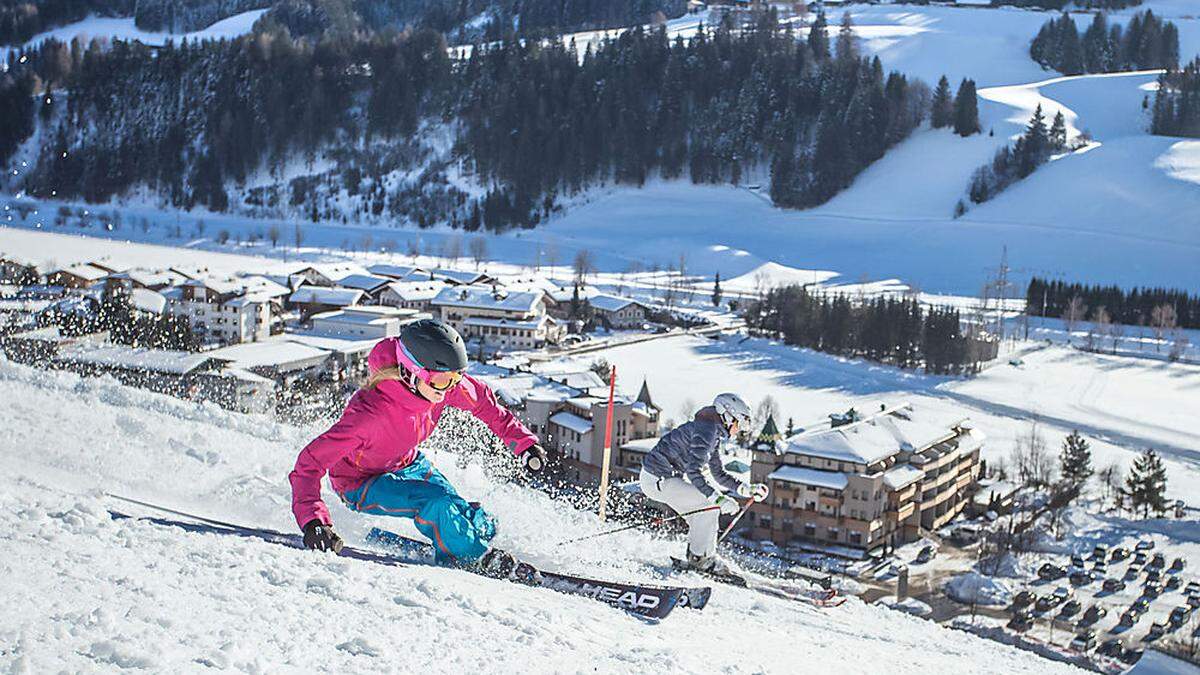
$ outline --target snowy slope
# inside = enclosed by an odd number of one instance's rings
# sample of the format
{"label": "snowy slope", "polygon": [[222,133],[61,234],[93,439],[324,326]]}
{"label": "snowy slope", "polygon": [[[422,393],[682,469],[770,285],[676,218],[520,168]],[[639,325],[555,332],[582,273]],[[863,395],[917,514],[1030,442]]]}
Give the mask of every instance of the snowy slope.
{"label": "snowy slope", "polygon": [[86,42],[96,38],[106,38],[112,40],[139,41],[148,45],[162,45],[169,40],[179,42],[185,39],[190,41],[209,39],[231,39],[248,33],[256,22],[268,9],[258,9],[241,13],[216,22],[204,29],[189,33],[174,34],[166,32],[147,31],[136,27],[133,17],[101,17],[95,16],[41,33],[33,37],[21,47],[0,47],[0,59],[7,60],[8,51],[21,51],[34,48],[50,38],[69,44],[77,37]]}
{"label": "snowy slope", "polygon": [[781,426],[791,417],[800,429],[854,406],[860,411],[875,410],[879,404],[910,400],[919,414],[941,419],[969,417],[987,437],[983,452],[985,459],[1007,459],[1017,437],[1027,434],[1031,420],[1038,420],[1049,447],[1055,452],[1068,432],[1077,429],[1093,443],[1093,464],[1098,470],[1117,462],[1125,472],[1135,455],[1152,446],[1163,456],[1169,471],[1168,491],[1173,497],[1191,499],[1200,489],[1200,453],[1192,420],[1184,411],[1200,408],[1200,366],[1086,353],[1061,346],[1048,347],[1022,356],[1023,367],[1009,366],[1002,360],[973,379],[929,376],[853,359],[845,359],[755,338],[724,337],[714,340],[687,335],[593,352],[579,360],[585,365],[600,357],[615,365],[626,388],[636,387],[646,377],[655,402],[662,408],[664,419],[680,423],[721,391],[738,390],[753,407],[769,395],[779,405]]}
{"label": "snowy slope", "polygon": [[[575,672],[795,672],[798,662],[824,673],[861,673],[886,663],[886,672],[1064,673],[1073,669],[905,615],[851,601],[837,610],[824,611],[723,587],[703,614],[680,610],[660,625],[649,625],[594,602],[439,569],[378,567],[254,542],[185,534],[144,524],[108,520],[100,488],[156,498],[225,518],[290,529],[286,476],[297,448],[313,433],[69,375],[39,373],[0,362],[0,395],[9,403],[0,409],[0,499],[6,603],[22,610],[0,614],[0,664],[14,671],[107,671],[125,667],[172,673],[211,667],[264,672]],[[681,544],[633,533],[558,554],[551,544],[558,538],[597,529],[596,519],[517,486],[491,483],[477,467],[458,468],[449,452],[430,448],[435,461],[468,496],[483,499],[503,519],[501,543],[612,576],[650,576],[641,559],[664,559]],[[333,503],[335,521],[353,541],[369,522]]]}

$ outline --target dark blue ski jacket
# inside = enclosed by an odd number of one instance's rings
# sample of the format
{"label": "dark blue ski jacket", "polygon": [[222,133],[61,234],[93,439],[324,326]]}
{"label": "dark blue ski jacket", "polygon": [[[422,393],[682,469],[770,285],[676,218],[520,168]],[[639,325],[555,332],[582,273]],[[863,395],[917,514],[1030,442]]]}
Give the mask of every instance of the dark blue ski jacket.
{"label": "dark blue ski jacket", "polygon": [[704,477],[702,470],[707,466],[714,480],[726,490],[736,490],[741,482],[726,472],[721,462],[719,450],[722,442],[728,438],[728,431],[714,407],[708,406],[699,410],[692,421],[686,422],[662,437],[644,459],[643,468],[652,475],[662,478],[683,476],[706,497],[711,497],[715,490]]}

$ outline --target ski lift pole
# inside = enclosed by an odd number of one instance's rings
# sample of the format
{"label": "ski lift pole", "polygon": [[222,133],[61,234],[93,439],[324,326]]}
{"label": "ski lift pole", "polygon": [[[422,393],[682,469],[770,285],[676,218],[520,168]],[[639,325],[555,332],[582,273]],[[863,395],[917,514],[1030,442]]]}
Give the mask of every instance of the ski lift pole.
{"label": "ski lift pole", "polygon": [[647,521],[624,526],[610,530],[574,538],[558,542],[555,546],[560,546],[590,539],[602,537],[645,526],[658,525],[682,519],[700,513],[716,510],[720,508],[718,505],[705,507],[668,517],[663,516],[657,517]]}
{"label": "ski lift pole", "polygon": [[613,420],[613,411],[616,373],[616,368],[614,364],[610,370],[610,387],[606,415],[606,427],[601,470],[600,486],[599,517],[602,522],[606,520],[606,510],[609,485],[609,473]]}

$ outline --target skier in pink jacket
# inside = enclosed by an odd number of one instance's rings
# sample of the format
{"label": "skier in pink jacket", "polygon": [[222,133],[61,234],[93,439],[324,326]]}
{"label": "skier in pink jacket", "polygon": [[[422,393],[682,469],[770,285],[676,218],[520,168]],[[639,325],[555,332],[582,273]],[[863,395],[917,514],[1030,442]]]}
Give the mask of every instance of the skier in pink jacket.
{"label": "skier in pink jacket", "polygon": [[333,529],[330,513],[321,499],[321,480],[328,471],[333,488],[349,509],[364,513],[412,518],[418,530],[433,542],[439,562],[461,565],[476,563],[486,570],[494,564],[500,569],[512,563],[511,555],[494,561],[488,546],[496,531],[496,521],[477,503],[468,503],[416,447],[432,433],[447,405],[470,412],[486,424],[523,462],[526,469],[534,473],[543,470],[547,456],[535,437],[511,412],[499,405],[489,387],[464,373],[468,361],[462,338],[452,327],[430,318],[407,325],[398,338],[386,338],[378,343],[368,357],[370,377],[366,385],[353,396],[339,421],[301,450],[291,475],[293,512],[309,549],[340,551],[343,542]]}

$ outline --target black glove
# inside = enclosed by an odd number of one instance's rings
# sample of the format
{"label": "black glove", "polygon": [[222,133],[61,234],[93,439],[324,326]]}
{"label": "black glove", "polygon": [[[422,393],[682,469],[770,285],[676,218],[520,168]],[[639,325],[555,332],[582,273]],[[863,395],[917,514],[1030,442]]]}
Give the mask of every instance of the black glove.
{"label": "black glove", "polygon": [[341,551],[344,543],[330,525],[325,524],[319,520],[314,519],[306,524],[303,528],[304,537],[303,542],[306,548],[321,551],[330,551],[337,553]]}
{"label": "black glove", "polygon": [[546,468],[548,461],[546,451],[540,445],[535,443],[524,451],[521,456],[525,469],[531,473],[540,473]]}

